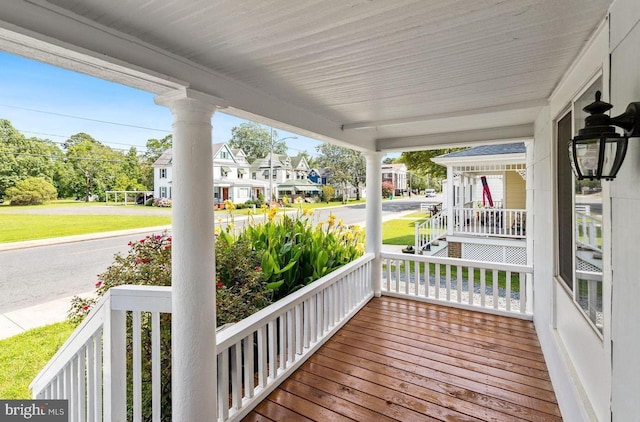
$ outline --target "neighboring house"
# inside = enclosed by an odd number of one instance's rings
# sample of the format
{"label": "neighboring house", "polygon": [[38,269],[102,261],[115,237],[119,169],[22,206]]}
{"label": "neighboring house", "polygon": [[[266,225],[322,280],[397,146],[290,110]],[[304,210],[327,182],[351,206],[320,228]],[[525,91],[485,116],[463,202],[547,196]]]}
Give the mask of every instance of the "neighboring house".
{"label": "neighboring house", "polygon": [[[305,157],[301,155],[291,157],[285,154],[280,154],[270,153],[266,157],[256,159],[250,166],[250,175],[253,180],[267,181],[267,198],[270,196],[269,191],[270,186],[269,181],[270,172],[271,174],[273,189],[273,197],[276,199],[285,194],[294,195],[310,196],[313,192],[317,193],[318,189],[315,185],[305,186],[309,174],[311,170]],[[296,190],[296,186],[306,188],[303,190]]]}
{"label": "neighboring house", "polygon": [[[249,178],[250,166],[243,151],[238,149],[232,149],[225,143],[212,144],[213,154],[213,177],[214,185],[213,190],[214,204],[221,204],[226,200],[230,200],[235,203],[244,203],[248,200],[255,200],[261,192],[264,197],[269,184],[259,180],[253,180]],[[156,197],[172,199],[172,150],[168,148],[154,163],[154,196]]]}
{"label": "neighboring house", "polygon": [[394,195],[399,196],[403,195],[407,190],[407,167],[403,162],[398,164],[382,164],[382,182],[388,182],[392,183],[395,189]]}

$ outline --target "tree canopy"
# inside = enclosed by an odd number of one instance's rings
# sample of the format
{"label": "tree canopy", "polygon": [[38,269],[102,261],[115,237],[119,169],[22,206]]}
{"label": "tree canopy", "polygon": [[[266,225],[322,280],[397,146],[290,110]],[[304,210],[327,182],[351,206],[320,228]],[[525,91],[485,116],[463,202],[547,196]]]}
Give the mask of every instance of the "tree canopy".
{"label": "tree canopy", "polygon": [[287,154],[287,147],[285,142],[278,140],[278,135],[276,130],[271,131],[256,123],[250,122],[246,122],[232,128],[232,136],[228,143],[230,147],[244,150],[248,160],[251,164],[255,159],[265,157],[271,152],[271,143],[273,140],[273,152],[276,154]]}
{"label": "tree canopy", "polygon": [[403,152],[400,157],[399,161],[405,163],[409,171],[412,171],[420,175],[424,175],[431,179],[441,180],[446,178],[446,167],[437,164],[430,159],[432,158],[458,150],[460,149],[436,149],[432,150],[428,150],[411,152]]}
{"label": "tree canopy", "polygon": [[364,185],[366,180],[366,161],[364,157],[361,153],[350,149],[326,143],[316,146],[319,155],[316,160],[319,167],[330,168],[330,173],[328,179],[330,183],[339,189],[345,189],[350,184],[357,189],[357,199],[360,199],[360,187]]}

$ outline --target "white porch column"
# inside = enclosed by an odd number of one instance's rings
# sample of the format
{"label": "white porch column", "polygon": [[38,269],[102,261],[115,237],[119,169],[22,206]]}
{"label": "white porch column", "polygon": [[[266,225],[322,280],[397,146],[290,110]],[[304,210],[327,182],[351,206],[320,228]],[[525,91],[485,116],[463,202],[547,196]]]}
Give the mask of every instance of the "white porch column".
{"label": "white porch column", "polygon": [[447,217],[447,235],[453,235],[454,227],[454,204],[455,192],[453,180],[454,176],[453,167],[447,165],[447,196],[444,200],[447,211],[446,215]]}
{"label": "white porch column", "polygon": [[215,283],[213,198],[212,126],[211,120],[217,104],[221,104],[218,99],[186,89],[155,98],[156,103],[170,108],[173,115],[173,193],[174,197],[172,211],[172,420],[177,422],[217,420],[216,405],[217,401]]}
{"label": "white porch column", "polygon": [[381,297],[382,270],[380,254],[382,242],[382,193],[381,189],[382,181],[381,161],[385,154],[382,152],[367,152],[362,154],[366,157],[366,184],[367,188],[366,211],[366,251],[375,254],[372,266],[371,282],[374,293],[376,297]]}

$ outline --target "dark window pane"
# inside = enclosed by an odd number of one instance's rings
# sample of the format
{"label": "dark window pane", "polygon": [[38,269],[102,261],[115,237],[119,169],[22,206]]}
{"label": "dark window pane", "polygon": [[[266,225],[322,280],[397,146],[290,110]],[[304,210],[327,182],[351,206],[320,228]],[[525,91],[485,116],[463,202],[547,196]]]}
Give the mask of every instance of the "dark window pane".
{"label": "dark window pane", "polygon": [[568,143],[572,137],[572,114],[569,113],[558,121],[557,134],[557,193],[558,215],[558,231],[559,241],[558,245],[559,261],[559,275],[568,287],[573,290],[573,253],[574,249],[573,240],[573,191],[572,184],[573,176],[570,165],[568,153]]}

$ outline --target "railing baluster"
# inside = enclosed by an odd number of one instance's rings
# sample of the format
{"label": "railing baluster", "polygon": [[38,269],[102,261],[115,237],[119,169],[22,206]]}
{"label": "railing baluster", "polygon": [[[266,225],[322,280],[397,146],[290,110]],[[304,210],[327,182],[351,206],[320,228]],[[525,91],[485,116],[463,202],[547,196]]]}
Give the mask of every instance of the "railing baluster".
{"label": "railing baluster", "polygon": [[276,357],[278,352],[277,349],[277,344],[276,321],[272,320],[268,322],[268,348],[269,370],[269,379],[272,380],[276,378],[277,374],[277,361]]}
{"label": "railing baluster", "polygon": [[295,344],[295,352],[300,355],[302,352],[305,328],[303,324],[302,313],[302,304],[300,304],[294,308],[295,316],[295,325],[296,329]]}
{"label": "railing baluster", "polygon": [[457,302],[461,304],[462,298],[462,275],[463,277],[462,270],[462,266],[458,265],[457,268]]}
{"label": "railing baluster", "polygon": [[519,275],[519,284],[520,306],[520,312],[524,314],[527,310],[527,305],[526,307],[527,301],[527,294],[526,277],[526,273],[520,272]]}
{"label": "railing baluster", "polygon": [[436,299],[440,299],[440,283],[441,277],[440,264],[436,262],[435,269],[435,297]]}
{"label": "railing baluster", "polygon": [[278,320],[280,351],[280,357],[279,368],[283,370],[286,368],[287,354],[286,352],[287,348],[287,343],[288,337],[287,333],[286,324],[287,313],[282,313]]}
{"label": "railing baluster", "polygon": [[386,290],[389,291],[390,291],[391,276],[391,259],[387,259],[384,261],[386,264],[386,269],[385,267],[386,273]]}
{"label": "railing baluster", "polygon": [[231,374],[230,372],[231,386],[231,408],[235,410],[239,409],[242,401],[242,340],[240,340],[231,347],[229,351],[230,353],[230,366]]}
{"label": "railing baluster", "polygon": [[255,369],[254,366],[254,335],[252,334],[243,339],[243,364],[242,366],[244,370],[244,398],[253,398],[255,389],[254,380]]}
{"label": "railing baluster", "polygon": [[486,305],[486,269],[482,268],[481,270],[480,268],[480,306],[484,308]]}
{"label": "railing baluster", "polygon": [[80,407],[78,401],[78,386],[79,382],[78,369],[78,355],[76,354],[73,358],[70,365],[71,369],[71,384],[69,401],[70,417],[72,422],[77,422],[79,419],[79,411]]}
{"label": "railing baluster", "polygon": [[228,419],[229,415],[229,348],[220,352],[217,357],[217,379],[218,401],[218,417],[223,420]]}
{"label": "railing baluster", "polygon": [[498,272],[497,270],[493,270],[492,274],[493,300],[493,307],[494,309],[498,309],[498,295],[499,291],[498,280]]}
{"label": "railing baluster", "polygon": [[103,359],[103,331],[101,328],[94,336],[96,347],[95,349],[96,355],[95,359],[97,363],[96,372],[96,406],[95,404],[96,416],[95,421],[103,421],[103,407],[102,403],[103,391],[103,365],[102,367]]}
{"label": "railing baluster", "polygon": [[474,303],[475,285],[475,268],[473,267],[469,267],[468,270],[468,279],[467,288],[469,296],[468,301],[469,305],[473,305]]}
{"label": "railing baluster", "polygon": [[446,292],[446,300],[449,301],[451,300],[451,265],[447,264],[446,267],[446,276],[445,280]]}
{"label": "railing baluster", "polygon": [[267,337],[267,326],[261,326],[257,331],[257,338],[258,360],[258,387],[265,388],[267,384],[268,370],[268,360]]}
{"label": "railing baluster", "polygon": [[152,418],[153,422],[159,422],[161,419],[161,385],[162,381],[161,376],[161,361],[160,338],[161,334],[160,319],[160,312],[151,312],[151,348],[152,354],[151,358],[152,362],[151,374],[152,390]]}
{"label": "railing baluster", "polygon": [[399,292],[400,290],[400,281],[401,261],[397,260],[395,260],[395,270],[396,268],[395,275],[395,288],[394,292]]}
{"label": "railing baluster", "polygon": [[424,297],[429,298],[430,296],[429,292],[430,280],[430,265],[428,262],[424,263],[424,282],[425,284]]}
{"label": "railing baluster", "polygon": [[134,422],[142,421],[142,373],[141,366],[142,362],[141,351],[141,312],[135,310],[132,314],[132,332],[133,354],[133,362],[132,366],[133,370],[132,374],[133,378],[133,418]]}
{"label": "railing baluster", "polygon": [[87,395],[86,408],[87,419],[91,421],[95,421],[95,370],[96,366],[95,355],[95,338],[91,337],[87,343],[87,365],[86,370],[87,384],[86,397]]}
{"label": "railing baluster", "polygon": [[506,309],[507,311],[511,311],[511,272],[507,270],[506,274],[505,293],[506,305]]}

